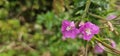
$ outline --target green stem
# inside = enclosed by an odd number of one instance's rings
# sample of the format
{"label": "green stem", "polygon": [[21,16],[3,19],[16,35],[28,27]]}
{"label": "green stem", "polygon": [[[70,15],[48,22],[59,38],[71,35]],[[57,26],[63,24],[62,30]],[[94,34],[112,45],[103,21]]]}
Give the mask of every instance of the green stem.
{"label": "green stem", "polygon": [[[102,20],[106,21],[106,18],[100,16],[92,13],[87,13],[90,15],[96,18],[102,19]],[[117,16],[117,17],[112,20],[115,20],[120,17],[120,15]]]}
{"label": "green stem", "polygon": [[85,9],[83,15],[82,15],[80,20],[79,18],[77,24],[78,26],[79,22],[83,21],[83,20],[86,16],[86,15],[88,12],[91,2],[91,0],[87,0]]}
{"label": "green stem", "polygon": [[87,56],[88,52],[87,54],[88,50],[88,40],[86,43],[85,54],[85,56]]}
{"label": "green stem", "polygon": [[83,14],[81,18],[82,19],[86,17],[86,15],[88,12],[91,2],[91,0],[87,0],[85,9]]}
{"label": "green stem", "polygon": [[104,42],[95,37],[94,38],[94,39],[106,47],[115,53],[119,55],[120,55],[120,51],[113,48],[111,46]]}
{"label": "green stem", "polygon": [[93,16],[93,17],[101,19],[106,21],[105,18],[95,14],[91,13],[88,14],[92,16]]}

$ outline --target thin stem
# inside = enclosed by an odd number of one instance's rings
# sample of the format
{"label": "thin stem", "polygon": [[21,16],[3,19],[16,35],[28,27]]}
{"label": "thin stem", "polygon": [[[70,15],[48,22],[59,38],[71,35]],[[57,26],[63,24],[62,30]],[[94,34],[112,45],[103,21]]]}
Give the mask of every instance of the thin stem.
{"label": "thin stem", "polygon": [[97,18],[104,20],[105,20],[105,18],[95,14],[91,13],[88,14],[90,15]]}
{"label": "thin stem", "polygon": [[[106,21],[106,18],[100,16],[92,13],[89,13],[89,15],[90,15],[97,18],[101,19]],[[120,17],[120,15],[117,16],[117,17],[112,20],[115,20]]]}
{"label": "thin stem", "polygon": [[87,0],[85,9],[83,14],[81,18],[82,19],[86,17],[86,15],[88,12],[91,2],[91,0]]}
{"label": "thin stem", "polygon": [[104,42],[95,37],[94,38],[94,39],[106,47],[115,53],[119,55],[120,55],[120,51],[113,48],[111,46]]}
{"label": "thin stem", "polygon": [[118,55],[120,54],[115,54],[115,53],[108,50],[103,50],[106,51],[108,53],[110,53],[117,56]]}
{"label": "thin stem", "polygon": [[80,24],[78,23],[84,20],[83,19],[87,16],[86,15],[88,12],[91,2],[91,0],[87,0],[85,9],[83,15],[82,14],[81,19],[78,19],[78,21],[76,25]]}
{"label": "thin stem", "polygon": [[88,50],[88,42],[87,40],[85,51],[85,56],[87,56],[88,52],[87,54]]}

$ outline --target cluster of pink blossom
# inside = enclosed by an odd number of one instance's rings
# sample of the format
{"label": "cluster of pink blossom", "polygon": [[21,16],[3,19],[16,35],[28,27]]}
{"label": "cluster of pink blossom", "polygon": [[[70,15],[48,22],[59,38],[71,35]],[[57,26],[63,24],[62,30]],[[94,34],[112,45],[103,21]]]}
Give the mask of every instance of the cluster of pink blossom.
{"label": "cluster of pink blossom", "polygon": [[[99,27],[96,25],[90,22],[85,22],[87,23],[82,22],[79,24],[79,28],[76,28],[74,21],[71,22],[67,20],[63,20],[62,25],[62,26],[61,30],[63,35],[63,39],[70,38],[74,39],[74,37],[75,39],[77,35],[78,36],[83,39],[89,41],[94,35],[99,33]],[[110,14],[109,17],[108,15],[106,19],[109,20],[115,19],[117,16],[113,14]]]}
{"label": "cluster of pink blossom", "polygon": [[95,35],[93,34],[98,34],[99,32],[99,27],[96,25],[90,22],[83,23],[79,25],[79,28],[76,28],[74,21],[71,22],[67,20],[63,20],[61,30],[63,35],[63,39],[70,38],[74,39],[74,37],[75,39],[77,35],[78,36],[83,39],[88,41]]}
{"label": "cluster of pink blossom", "polygon": [[[84,22],[86,23],[82,22],[80,23],[78,29],[76,26],[73,20],[72,22],[67,20],[63,20],[62,23],[61,31],[63,35],[63,39],[65,40],[66,38],[70,38],[75,39],[77,37],[82,38],[84,40],[90,41],[94,35],[99,33],[100,30],[98,26],[90,22]],[[97,54],[102,53],[104,52],[104,46],[101,44],[99,43],[95,45],[94,49],[95,53],[99,53]],[[114,41],[109,39],[107,40],[109,41],[111,46],[112,46],[114,49],[116,45]]]}

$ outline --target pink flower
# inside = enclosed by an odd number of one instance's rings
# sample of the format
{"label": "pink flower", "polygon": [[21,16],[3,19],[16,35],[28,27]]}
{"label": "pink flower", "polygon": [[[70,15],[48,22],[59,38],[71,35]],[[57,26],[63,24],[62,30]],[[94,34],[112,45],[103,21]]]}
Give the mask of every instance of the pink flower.
{"label": "pink flower", "polygon": [[[95,44],[94,51],[95,53],[99,54],[103,53],[105,49],[103,45],[99,43],[96,45]],[[111,39],[105,39],[109,41],[111,46],[114,48],[116,47],[116,43]]]}
{"label": "pink flower", "polygon": [[63,20],[61,30],[63,35],[63,39],[70,38],[74,39],[79,32],[79,31],[75,26],[74,22],[72,20],[72,22],[65,20]]}
{"label": "pink flower", "polygon": [[116,43],[112,40],[111,41],[111,45],[114,49],[116,47]]}
{"label": "pink flower", "polygon": [[117,16],[113,14],[109,14],[111,15],[108,15],[106,19],[109,20],[115,19]]}
{"label": "pink flower", "polygon": [[95,45],[94,50],[95,53],[100,54],[104,52],[104,46],[102,44],[98,43],[99,44]]}
{"label": "pink flower", "polygon": [[88,41],[95,35],[93,34],[98,34],[99,32],[99,27],[94,24],[93,24],[90,22],[86,22],[85,24],[80,26],[79,30],[80,32],[80,36],[83,36],[79,38],[83,38],[84,40],[88,40]]}
{"label": "pink flower", "polygon": [[114,48],[116,47],[116,44],[114,40],[107,38],[105,39],[108,40],[111,46]]}

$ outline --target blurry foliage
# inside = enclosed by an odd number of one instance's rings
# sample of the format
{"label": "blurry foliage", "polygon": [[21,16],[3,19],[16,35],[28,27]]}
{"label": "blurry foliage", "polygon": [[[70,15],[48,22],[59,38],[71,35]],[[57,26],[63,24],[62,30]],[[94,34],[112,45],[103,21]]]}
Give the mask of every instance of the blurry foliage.
{"label": "blurry foliage", "polygon": [[[80,39],[77,39],[73,40],[69,39],[65,41],[62,40],[62,35],[60,29],[62,20],[64,19],[75,20],[79,18],[80,20],[80,17],[83,13],[85,7],[86,1],[87,0],[69,0],[71,1],[65,0],[60,0],[58,1],[63,1],[60,3],[57,1],[59,0],[54,0],[54,2],[53,4],[53,0],[29,0],[31,1],[25,0],[0,0],[0,38],[0,56],[51,56],[71,56],[76,55],[80,52],[78,52],[81,46],[83,46],[84,41]],[[94,13],[101,16],[106,17],[107,14],[112,12],[116,9],[110,8],[109,7],[109,0],[92,0],[91,3],[92,1],[89,11],[92,13]],[[108,28],[107,28],[100,30],[104,32],[102,32],[102,37],[109,37],[115,39],[118,44],[119,42],[119,36],[117,36],[112,32],[109,31]],[[104,25],[97,22],[100,21],[89,15],[87,16],[91,19],[87,19],[99,25],[99,26]],[[120,30],[118,25],[114,25],[116,26],[115,28],[120,34]],[[111,55],[113,54],[109,54],[107,55]],[[58,2],[59,4],[59,5],[57,4]],[[112,2],[111,4],[113,5]],[[113,22],[114,24],[114,21]]]}
{"label": "blurry foliage", "polygon": [[[91,4],[89,10],[91,12],[95,13],[99,15],[102,13],[105,13],[108,8],[107,9],[108,5],[108,0],[91,0]],[[78,16],[82,15],[85,8],[86,0],[74,0],[74,3],[75,7],[74,5],[75,11],[74,9],[73,15],[74,15]],[[79,15],[79,14],[80,14],[80,15]]]}

